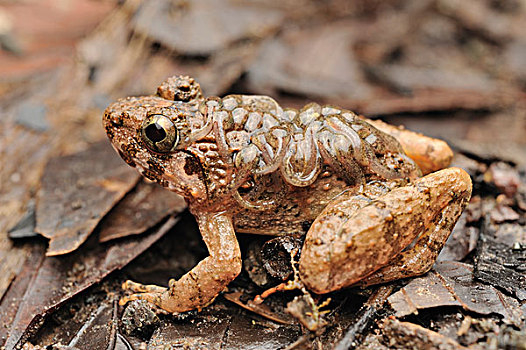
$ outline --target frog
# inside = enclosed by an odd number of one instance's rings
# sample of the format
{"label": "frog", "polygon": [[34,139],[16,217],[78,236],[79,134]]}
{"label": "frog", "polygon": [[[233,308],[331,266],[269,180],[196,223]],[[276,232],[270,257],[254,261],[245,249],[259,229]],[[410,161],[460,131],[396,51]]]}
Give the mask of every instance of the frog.
{"label": "frog", "polygon": [[453,152],[445,142],[364,117],[344,108],[310,103],[299,109],[282,107],[271,97],[259,95],[235,95],[204,97],[199,82],[188,76],[173,76],[160,84],[155,95],[122,98],[111,104],[104,112],[103,125],[112,145],[127,164],[136,169],[146,178],[184,197],[196,221],[209,255],[178,279],[171,279],[166,287],[126,281],[122,287],[133,292],[120,300],[122,305],[133,300],[145,300],[167,312],[176,314],[207,307],[242,271],[242,255],[236,232],[271,236],[298,235],[304,238],[298,263],[299,280],[313,293],[323,294],[354,286],[368,286],[421,275],[430,270],[471,196],[472,185],[470,176],[460,168],[448,167]]}

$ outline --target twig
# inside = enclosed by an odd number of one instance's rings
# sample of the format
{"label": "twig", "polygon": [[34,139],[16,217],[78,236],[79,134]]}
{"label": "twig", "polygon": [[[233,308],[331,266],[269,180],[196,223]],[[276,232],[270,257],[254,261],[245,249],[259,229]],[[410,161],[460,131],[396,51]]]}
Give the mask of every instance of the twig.
{"label": "twig", "polygon": [[334,350],[345,350],[352,348],[356,345],[354,342],[358,336],[362,335],[369,326],[378,316],[380,310],[387,299],[394,289],[394,285],[387,285],[378,287],[376,290],[369,298],[362,308],[359,310],[356,321],[348,329],[345,335],[335,347]]}

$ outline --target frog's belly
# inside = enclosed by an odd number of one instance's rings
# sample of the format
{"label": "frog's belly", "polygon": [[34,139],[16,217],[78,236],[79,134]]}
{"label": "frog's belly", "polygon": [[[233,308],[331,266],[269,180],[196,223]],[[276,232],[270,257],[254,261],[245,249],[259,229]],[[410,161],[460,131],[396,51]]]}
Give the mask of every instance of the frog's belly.
{"label": "frog's belly", "polygon": [[289,188],[284,195],[274,201],[279,204],[269,210],[259,211],[251,209],[240,208],[233,216],[234,225],[236,232],[269,235],[284,235],[298,233],[306,233],[311,224],[326,206],[336,197],[344,191],[349,190],[349,186],[340,180],[328,178],[321,181],[316,181],[313,185],[306,187],[299,187]]}
{"label": "frog's belly", "polygon": [[303,215],[295,215],[291,213],[284,213],[280,215],[274,211],[270,212],[264,212],[254,213],[254,211],[244,210],[234,215],[234,226],[236,232],[277,236],[298,233],[302,234],[306,232],[314,219]]}

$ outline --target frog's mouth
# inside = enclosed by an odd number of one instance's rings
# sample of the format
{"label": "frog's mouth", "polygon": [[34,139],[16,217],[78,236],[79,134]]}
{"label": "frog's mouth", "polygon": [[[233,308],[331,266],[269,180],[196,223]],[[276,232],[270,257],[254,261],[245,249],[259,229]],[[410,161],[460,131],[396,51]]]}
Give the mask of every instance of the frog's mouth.
{"label": "frog's mouth", "polygon": [[[180,194],[188,200],[201,202],[207,199],[209,194],[208,187],[205,182],[204,170],[197,157],[190,152],[185,150],[178,151],[168,154],[156,154],[148,150],[135,139],[134,142],[124,146],[126,150],[119,149],[123,147],[113,146],[126,162],[137,169],[141,175],[150,180],[157,183],[173,192]],[[131,151],[135,156],[130,156]]]}
{"label": "frog's mouth", "polygon": [[209,198],[209,190],[206,179],[206,172],[198,156],[187,149],[181,149],[174,152],[166,154],[161,154],[148,150],[147,170],[142,174],[146,177],[148,173],[155,172],[155,181],[170,190],[180,194],[190,201],[196,200],[200,202]]}

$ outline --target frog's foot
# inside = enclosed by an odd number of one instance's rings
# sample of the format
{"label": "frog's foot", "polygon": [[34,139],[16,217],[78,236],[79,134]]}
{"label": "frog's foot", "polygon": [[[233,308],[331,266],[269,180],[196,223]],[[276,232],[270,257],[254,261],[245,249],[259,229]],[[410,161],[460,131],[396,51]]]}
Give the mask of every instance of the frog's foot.
{"label": "frog's foot", "polygon": [[119,305],[123,306],[124,305],[131,301],[138,300],[144,300],[149,302],[157,306],[160,306],[161,302],[161,293],[138,293],[123,297],[119,300]]}
{"label": "frog's foot", "polygon": [[208,305],[205,301],[201,300],[199,305],[190,304],[186,298],[188,297],[185,292],[188,286],[184,285],[174,279],[170,279],[168,288],[155,285],[145,285],[128,280],[122,284],[122,288],[134,292],[134,294],[122,297],[119,301],[119,305],[124,305],[129,302],[135,300],[144,300],[167,312],[177,314],[191,310],[195,308],[200,309]]}
{"label": "frog's foot", "polygon": [[131,281],[132,280],[127,280],[122,284],[122,288],[126,290],[130,290],[136,293],[131,295],[123,297],[119,301],[119,305],[124,305],[129,302],[135,300],[145,300],[156,305],[160,305],[161,297],[162,293],[166,292],[167,288],[154,285],[145,285]]}
{"label": "frog's foot", "polygon": [[[366,187],[360,195],[343,194],[327,206],[313,224],[308,232],[300,260],[300,276],[308,288],[318,293],[325,293],[361,282],[368,285],[421,274],[430,269],[449,235],[460,214],[470,198],[472,184],[468,174],[459,168],[449,168],[428,175],[415,181],[409,185],[396,188],[384,194],[370,196],[371,191]],[[415,240],[414,246],[410,247]]]}
{"label": "frog's foot", "polygon": [[122,285],[122,289],[129,290],[130,290],[137,293],[146,293],[155,292],[160,293],[165,292],[168,288],[155,285],[145,285],[131,281],[132,280],[126,280]]}

